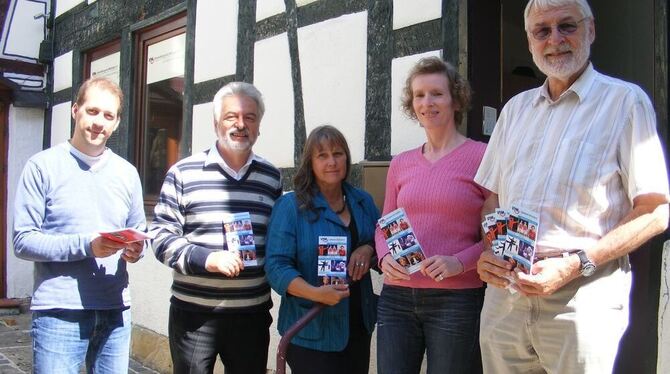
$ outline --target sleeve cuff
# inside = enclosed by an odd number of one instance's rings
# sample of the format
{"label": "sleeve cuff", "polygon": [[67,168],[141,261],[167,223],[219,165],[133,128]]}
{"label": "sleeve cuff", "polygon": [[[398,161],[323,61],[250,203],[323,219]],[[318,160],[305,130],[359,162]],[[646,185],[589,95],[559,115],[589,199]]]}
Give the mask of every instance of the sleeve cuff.
{"label": "sleeve cuff", "polygon": [[96,234],[84,235],[82,238],[83,243],[84,253],[86,257],[94,257],[94,255],[92,249],[92,241],[96,239],[99,235],[100,234],[94,233]]}
{"label": "sleeve cuff", "polygon": [[295,278],[300,277],[300,273],[294,269],[287,269],[284,273],[279,279],[278,282],[274,288],[279,295],[283,297],[287,295],[287,290],[289,285]]}
{"label": "sleeve cuff", "polygon": [[202,247],[193,245],[189,252],[190,253],[187,259],[188,267],[191,270],[190,273],[195,274],[208,274],[209,272],[205,268],[207,257],[212,253],[216,251]]}
{"label": "sleeve cuff", "polygon": [[455,254],[455,257],[462,263],[463,267],[463,272],[467,272],[475,269],[478,260],[483,250],[483,242],[479,241],[474,245],[460,252]]}

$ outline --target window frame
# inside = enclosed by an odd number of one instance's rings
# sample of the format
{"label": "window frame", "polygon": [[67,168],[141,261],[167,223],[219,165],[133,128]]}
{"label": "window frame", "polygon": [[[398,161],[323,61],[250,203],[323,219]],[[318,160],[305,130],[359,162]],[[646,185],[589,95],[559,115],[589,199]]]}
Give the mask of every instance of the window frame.
{"label": "window frame", "polygon": [[[135,56],[133,63],[134,70],[139,73],[133,83],[134,101],[132,106],[134,129],[131,134],[135,139],[135,146],[131,151],[141,180],[144,181],[147,173],[145,151],[150,145],[145,144],[146,128],[148,126],[144,112],[147,108],[148,85],[146,85],[147,75],[147,56],[149,46],[171,38],[178,35],[187,33],[187,13],[183,12],[155,24],[135,31],[133,37]],[[144,191],[145,210],[149,212],[157,202],[158,194],[149,194]],[[177,150],[177,160],[179,157],[179,150]]]}

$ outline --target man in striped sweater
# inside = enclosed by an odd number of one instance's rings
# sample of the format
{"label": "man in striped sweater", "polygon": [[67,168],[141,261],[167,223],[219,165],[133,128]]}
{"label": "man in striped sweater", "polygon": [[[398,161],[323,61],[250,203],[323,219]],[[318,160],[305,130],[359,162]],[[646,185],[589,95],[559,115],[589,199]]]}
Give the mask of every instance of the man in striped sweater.
{"label": "man in striped sweater", "polygon": [[[211,373],[218,354],[228,373],[265,373],[268,353],[271,299],[263,268],[267,224],[274,202],[282,193],[279,171],[270,163],[252,152],[252,147],[259,134],[259,126],[265,109],[260,92],[251,83],[233,82],[220,89],[213,99],[216,142],[210,149],[179,161],[167,173],[155,211],[152,228],[158,231],[153,243],[156,256],[161,262],[173,269],[173,279],[169,326],[170,349],[175,373]],[[244,266],[238,251],[227,250],[223,221],[226,214],[250,212],[257,258],[257,266]]]}

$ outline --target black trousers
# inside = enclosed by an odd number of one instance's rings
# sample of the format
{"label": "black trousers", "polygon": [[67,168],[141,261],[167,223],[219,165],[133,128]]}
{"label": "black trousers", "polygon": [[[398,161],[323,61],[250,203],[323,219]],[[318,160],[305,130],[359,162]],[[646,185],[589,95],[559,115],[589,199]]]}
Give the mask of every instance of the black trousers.
{"label": "black trousers", "polygon": [[350,284],[349,320],[349,339],[346,347],[341,352],[327,352],[315,350],[292,344],[289,345],[286,358],[293,374],[368,374],[369,368],[371,335],[364,326],[362,312],[362,297],[359,283]]}
{"label": "black trousers", "polygon": [[356,329],[359,331],[351,332],[348,343],[344,350],[339,352],[327,352],[310,349],[292,344],[288,345],[287,360],[293,374],[368,374],[369,370],[371,335],[364,330]]}
{"label": "black trousers", "polygon": [[169,339],[171,355],[173,363],[173,374],[212,374],[217,355],[221,358],[226,374],[266,374],[269,339],[269,327],[272,320],[269,310],[255,313],[236,313],[226,314],[193,312],[171,305],[169,320]]}

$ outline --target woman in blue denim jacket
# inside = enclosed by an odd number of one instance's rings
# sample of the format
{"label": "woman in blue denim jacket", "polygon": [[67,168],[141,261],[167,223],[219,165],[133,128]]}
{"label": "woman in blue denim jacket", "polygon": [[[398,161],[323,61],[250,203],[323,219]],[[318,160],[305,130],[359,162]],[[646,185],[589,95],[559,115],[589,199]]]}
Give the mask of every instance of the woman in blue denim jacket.
{"label": "woman in blue denim jacket", "polygon": [[[379,212],[369,194],[346,183],[351,164],[349,148],[343,135],[334,126],[319,126],[311,132],[305,145],[298,170],[294,178],[295,191],[282,196],[275,204],[268,228],[265,269],[270,285],[282,297],[278,321],[278,329],[281,335],[317,302],[329,305],[321,313],[293,338],[287,352],[287,361],[293,373],[368,373],[369,363],[370,339],[376,320],[376,296],[373,292],[369,270],[371,265],[375,265],[374,234]],[[346,274],[337,273],[342,264],[323,266],[329,255],[346,257]],[[326,244],[346,238],[346,249],[338,245],[324,245],[323,238],[320,246],[319,239],[324,236],[337,237]]]}

